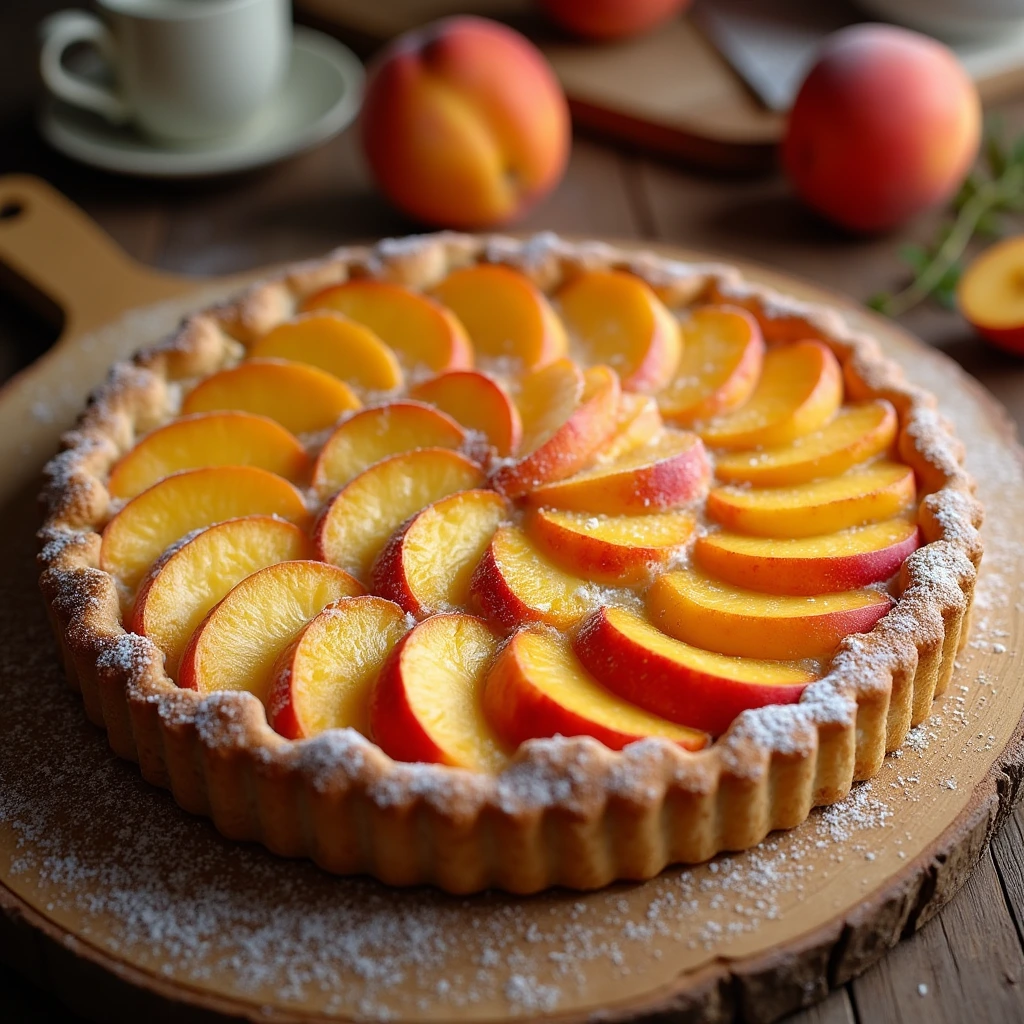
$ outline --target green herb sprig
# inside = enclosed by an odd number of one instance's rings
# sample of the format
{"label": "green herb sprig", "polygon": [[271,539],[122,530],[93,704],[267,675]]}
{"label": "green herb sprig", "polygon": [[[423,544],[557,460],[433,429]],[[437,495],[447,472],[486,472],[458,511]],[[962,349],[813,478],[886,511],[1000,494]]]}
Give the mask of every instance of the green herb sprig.
{"label": "green herb sprig", "polygon": [[948,309],[955,305],[955,290],[963,269],[962,258],[971,240],[976,237],[999,238],[1005,231],[1005,215],[1024,212],[1024,135],[1010,143],[1005,142],[1002,124],[994,119],[987,126],[978,163],[964,181],[952,205],[952,218],[940,230],[931,245],[908,244],[900,249],[899,256],[915,274],[909,285],[897,293],[880,293],[867,301],[870,307],[891,317],[899,316],[931,296]]}

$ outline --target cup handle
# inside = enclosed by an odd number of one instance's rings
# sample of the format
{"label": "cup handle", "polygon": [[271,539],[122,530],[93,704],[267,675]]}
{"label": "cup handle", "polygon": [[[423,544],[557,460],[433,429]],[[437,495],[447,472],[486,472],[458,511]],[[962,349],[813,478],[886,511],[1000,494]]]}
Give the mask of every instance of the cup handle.
{"label": "cup handle", "polygon": [[100,19],[84,11],[66,10],[50,16],[41,24],[42,44],[40,55],[40,73],[47,88],[56,96],[67,103],[93,111],[115,124],[123,124],[131,118],[131,111],[125,102],[111,90],[98,85],[80,76],[69,73],[63,66],[62,59],[67,48],[74,43],[88,43],[94,46],[108,62],[114,63],[115,43],[111,32]]}

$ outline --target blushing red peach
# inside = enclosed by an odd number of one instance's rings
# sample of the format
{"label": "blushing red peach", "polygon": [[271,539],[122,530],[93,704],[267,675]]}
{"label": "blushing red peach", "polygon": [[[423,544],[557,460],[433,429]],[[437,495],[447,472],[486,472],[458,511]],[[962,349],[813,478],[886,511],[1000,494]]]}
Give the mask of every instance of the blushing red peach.
{"label": "blushing red peach", "polygon": [[368,77],[361,124],[365,153],[379,186],[398,207],[424,222],[451,227],[476,228],[504,223],[516,217],[555,186],[564,172],[570,148],[570,127],[567,103],[555,75],[540,52],[518,32],[494,22],[476,17],[455,17],[438,21],[400,36],[372,65]]}
{"label": "blushing red peach", "polygon": [[977,89],[951,50],[932,38],[895,26],[866,24],[849,27],[828,38],[799,92],[791,112],[782,151],[783,164],[798,193],[812,208],[837,223],[856,232],[875,232],[895,228],[923,210],[950,199],[975,159],[981,135],[981,108]]}

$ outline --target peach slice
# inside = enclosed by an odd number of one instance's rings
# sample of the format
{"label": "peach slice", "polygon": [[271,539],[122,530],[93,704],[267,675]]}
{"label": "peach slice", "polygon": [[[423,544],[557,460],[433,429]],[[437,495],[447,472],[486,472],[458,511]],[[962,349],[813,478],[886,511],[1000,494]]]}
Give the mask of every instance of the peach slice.
{"label": "peach slice", "polygon": [[425,381],[411,390],[410,397],[426,402],[448,414],[462,426],[482,434],[501,456],[509,456],[517,450],[522,437],[522,425],[519,412],[508,393],[495,379],[477,371],[469,370],[450,371]]}
{"label": "peach slice", "polygon": [[434,300],[397,284],[366,279],[353,281],[330,287],[312,296],[303,303],[303,310],[332,309],[369,328],[392,350],[407,368],[424,366],[436,372],[452,369],[470,368],[473,363],[472,347],[465,329],[455,316]]}
{"label": "peach slice", "polygon": [[544,295],[524,274],[505,266],[494,264],[478,264],[453,271],[434,288],[433,295],[454,313],[467,330],[477,355],[502,360],[513,359],[522,369],[539,366],[565,355],[568,345],[564,327]]}
{"label": "peach slice", "polygon": [[418,402],[397,401],[360,410],[342,422],[323,446],[314,466],[312,478],[313,488],[321,499],[326,498],[372,465],[389,456],[425,447],[459,449],[467,440],[464,430],[446,414]]}
{"label": "peach slice", "polygon": [[583,272],[565,285],[557,295],[560,310],[574,342],[581,348],[586,363],[609,365],[618,372],[624,390],[657,393],[674,378],[680,360],[681,344],[678,323],[646,282],[630,273],[612,270]]}
{"label": "peach slice", "polygon": [[676,424],[687,425],[732,411],[746,403],[754,392],[761,373],[764,354],[764,343],[759,326],[751,314],[737,307],[723,306],[705,306],[694,311],[681,325],[683,343],[682,356],[674,378],[656,398],[662,415]]}
{"label": "peach slice", "polygon": [[211,609],[238,583],[253,572],[279,562],[311,558],[313,553],[311,541],[299,527],[282,519],[257,515],[217,523],[196,534],[179,546],[174,546],[154,564],[139,589],[127,630],[150,638],[164,652],[166,671],[173,677],[177,675],[182,653],[191,635]]}
{"label": "peach slice", "polygon": [[329,605],[307,624],[278,658],[273,669],[267,697],[268,720],[272,728],[287,738],[298,739],[313,736],[331,728],[352,728],[369,737],[369,703],[371,689],[386,658],[407,630],[404,612],[394,604],[379,597],[366,595],[344,598]]}
{"label": "peach slice", "polygon": [[698,429],[705,443],[715,447],[738,448],[784,445],[803,435],[817,431],[834,416],[842,402],[843,388],[842,371],[836,358],[828,347],[817,341],[802,341],[770,350],[765,356],[760,379],[748,402],[731,413],[711,420]]}
{"label": "peach slice", "polygon": [[228,690],[244,690],[255,694],[266,706],[276,661],[305,624],[334,602],[363,593],[363,587],[344,570],[318,561],[294,560],[271,565],[244,578],[213,609],[193,634],[182,656],[178,681],[178,686],[206,693]]}
{"label": "peach slice", "polygon": [[920,535],[916,523],[909,519],[897,518],[825,535],[787,539],[752,537],[721,531],[699,537],[694,548],[694,557],[701,568],[733,585],[771,593],[808,596],[865,586],[889,579],[897,572],[905,559],[920,545]]}
{"label": "peach slice", "polygon": [[708,496],[706,508],[710,517],[733,531],[767,537],[805,537],[834,532],[895,517],[911,506],[916,494],[914,471],[901,463],[880,461],[850,471],[843,475],[789,487],[751,489],[738,486],[729,486],[713,489]]}
{"label": "peach slice", "polygon": [[114,465],[110,474],[107,488],[113,498],[130,499],[164,478],[182,470],[221,465],[254,465],[292,480],[304,478],[308,472],[309,458],[300,442],[280,424],[269,418],[244,412],[221,412],[193,415],[174,420],[146,435]]}
{"label": "peach slice", "polygon": [[595,451],[594,460],[598,462],[611,462],[641,446],[649,443],[662,431],[664,424],[656,401],[653,397],[631,392],[622,392],[613,434]]}
{"label": "peach slice", "polygon": [[361,579],[367,579],[373,562],[393,532],[408,518],[430,504],[458,491],[481,487],[485,477],[479,466],[455,451],[441,448],[426,448],[392,456],[376,463],[357,476],[338,492],[324,511],[315,529],[315,540],[319,554],[324,560],[341,566]]}
{"label": "peach slice", "polygon": [[564,480],[539,486],[526,495],[526,500],[533,505],[616,515],[675,508],[705,494],[711,474],[710,463],[700,438],[688,432],[667,431],[651,444],[635,449],[613,462],[604,463]]}
{"label": "peach slice", "polygon": [[615,751],[644,737],[663,737],[693,751],[708,745],[708,736],[704,733],[664,720],[623,701],[594,681],[576,658],[567,638],[540,627],[530,627],[515,634],[500,652],[486,679],[483,698],[485,713],[501,738],[513,749],[532,737],[591,736]]}
{"label": "peach slice", "polygon": [[161,481],[130,500],[109,522],[103,532],[99,567],[114,575],[127,587],[134,588],[149,568],[168,547],[190,532],[227,520],[256,514],[273,515],[303,525],[309,517],[302,494],[289,482],[264,469],[246,466],[222,466],[183,471]]}
{"label": "peach slice", "polygon": [[495,533],[486,553],[474,572],[471,583],[471,599],[484,616],[511,630],[523,622],[537,621],[561,628],[568,627],[581,618],[592,605],[584,595],[589,581],[564,572],[538,550],[519,527],[502,525]]}
{"label": "peach slice", "polygon": [[875,400],[865,403],[841,408],[833,420],[819,430],[795,439],[784,447],[725,453],[717,459],[715,472],[719,479],[729,482],[743,482],[761,486],[783,486],[802,483],[819,477],[839,475],[854,466],[890,449],[896,437],[898,422],[894,408],[886,400]]}
{"label": "peach slice", "polygon": [[420,617],[439,611],[458,609],[468,601],[471,576],[486,551],[497,528],[510,512],[509,502],[496,492],[485,490],[466,490],[437,501],[414,516],[392,536],[377,559],[371,574],[371,590],[395,602],[408,612]]}
{"label": "peach slice", "polygon": [[511,498],[519,497],[538,485],[564,478],[583,468],[594,453],[615,429],[621,391],[617,375],[610,368],[602,366],[591,368],[584,377],[569,359],[560,359],[525,376],[517,400],[523,423],[523,435],[518,460],[500,468],[492,478],[492,485]]}
{"label": "peach slice", "polygon": [[257,341],[249,350],[249,357],[276,358],[312,365],[356,386],[371,391],[390,391],[403,387],[403,374],[395,353],[366,327],[334,311],[326,310],[299,315],[278,325]]}
{"label": "peach slice", "polygon": [[1024,350],[1024,290],[1021,283],[1024,278],[1024,240],[1018,235],[992,245],[972,261],[961,278],[957,290],[957,302],[964,317],[982,336],[1007,351],[1019,356]]}
{"label": "peach slice", "polygon": [[867,632],[894,606],[891,596],[870,588],[807,596],[781,596],[737,588],[693,571],[676,571],[657,577],[647,594],[647,610],[652,622],[661,630],[679,640],[725,655],[776,660],[819,658],[831,655],[839,641],[849,634]]}
{"label": "peach slice", "polygon": [[227,410],[238,410],[268,416],[295,434],[317,432],[333,425],[343,414],[360,406],[360,401],[346,383],[318,368],[301,363],[274,359],[253,359],[212,375],[201,382],[185,397],[182,407],[183,414]]}
{"label": "peach slice", "polygon": [[405,634],[385,663],[372,690],[370,712],[371,736],[389,756],[401,761],[439,763],[482,772],[499,772],[509,760],[483,712],[482,697],[484,678],[501,642],[484,621],[465,614],[443,614],[430,617]]}
{"label": "peach slice", "polygon": [[690,538],[695,527],[695,517],[689,512],[679,511],[632,516],[594,516],[587,512],[579,512],[542,509],[530,511],[526,520],[526,532],[545,555],[564,568],[588,579],[608,584],[633,585],[645,582],[655,568],[666,565]]}
{"label": "peach slice", "polygon": [[663,718],[717,735],[723,734],[736,716],[747,708],[798,702],[806,685],[817,677],[800,664],[731,657],[703,650],[669,637],[636,614],[620,608],[606,607],[597,610],[583,624],[574,641],[574,650],[584,666],[597,680],[618,696]]}

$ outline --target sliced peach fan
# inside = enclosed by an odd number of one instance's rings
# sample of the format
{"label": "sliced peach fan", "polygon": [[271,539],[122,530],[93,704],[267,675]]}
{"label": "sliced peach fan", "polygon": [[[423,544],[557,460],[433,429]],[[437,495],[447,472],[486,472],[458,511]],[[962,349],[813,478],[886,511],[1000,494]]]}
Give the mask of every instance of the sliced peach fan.
{"label": "sliced peach fan", "polygon": [[[924,569],[956,577],[969,601],[968,517],[949,505],[948,486],[970,498],[939,420],[924,459],[922,393],[907,387],[826,309],[805,315],[713,271],[679,273],[653,256],[601,258],[601,250],[541,249],[448,236],[428,242],[380,248],[347,262],[303,267],[236,304],[204,313],[218,329],[204,336],[193,323],[170,354],[148,353],[143,370],[159,401],[146,416],[139,412],[150,393],[121,381],[82,421],[89,451],[73,446],[51,477],[49,535],[76,530],[66,554],[50,544],[44,588],[91,710],[103,707],[115,749],[137,753],[147,773],[183,778],[184,759],[206,765],[199,786],[228,783],[206,737],[229,725],[241,764],[265,755],[268,768],[249,775],[273,848],[305,853],[314,828],[330,869],[469,891],[492,884],[527,892],[551,883],[595,884],[714,854],[723,840],[700,823],[715,820],[721,766],[768,767],[737,804],[749,823],[721,822],[740,846],[797,821],[815,799],[835,800],[852,777],[868,777],[902,728],[849,673],[919,604]],[[559,795],[538,832],[512,806],[534,815],[533,773],[574,771],[579,757],[589,783],[655,762],[671,774],[664,800],[686,802],[686,835],[665,833],[624,789],[578,819],[585,871],[553,867],[548,839],[568,848]],[[963,614],[939,587],[916,631],[917,670],[895,648],[894,701],[920,721],[933,689],[944,686]],[[342,850],[311,789],[307,753],[328,756],[324,795],[331,801],[343,783],[367,814]],[[303,820],[290,839],[271,813],[271,785],[287,753]],[[167,734],[165,686],[193,688],[172,700],[182,722],[202,703],[206,725]],[[760,736],[785,732],[801,752],[787,775]],[[72,568],[82,622],[53,597],[53,581]],[[496,830],[488,850],[475,812],[455,820],[456,791],[475,801]],[[118,642],[118,660],[96,668],[95,623]],[[269,736],[267,726],[299,742],[334,729],[361,733],[292,746]],[[620,826],[644,856],[639,868],[615,851]],[[793,814],[781,816],[770,787],[792,787]],[[133,665],[122,710],[111,686]],[[384,827],[406,837],[383,861]],[[505,836],[530,860],[511,868]],[[589,837],[612,837],[607,865]],[[522,250],[527,274],[501,261]],[[361,766],[337,761],[338,750],[358,752]],[[714,782],[709,792],[693,790],[694,773]],[[378,814],[393,792],[402,813]]]}

